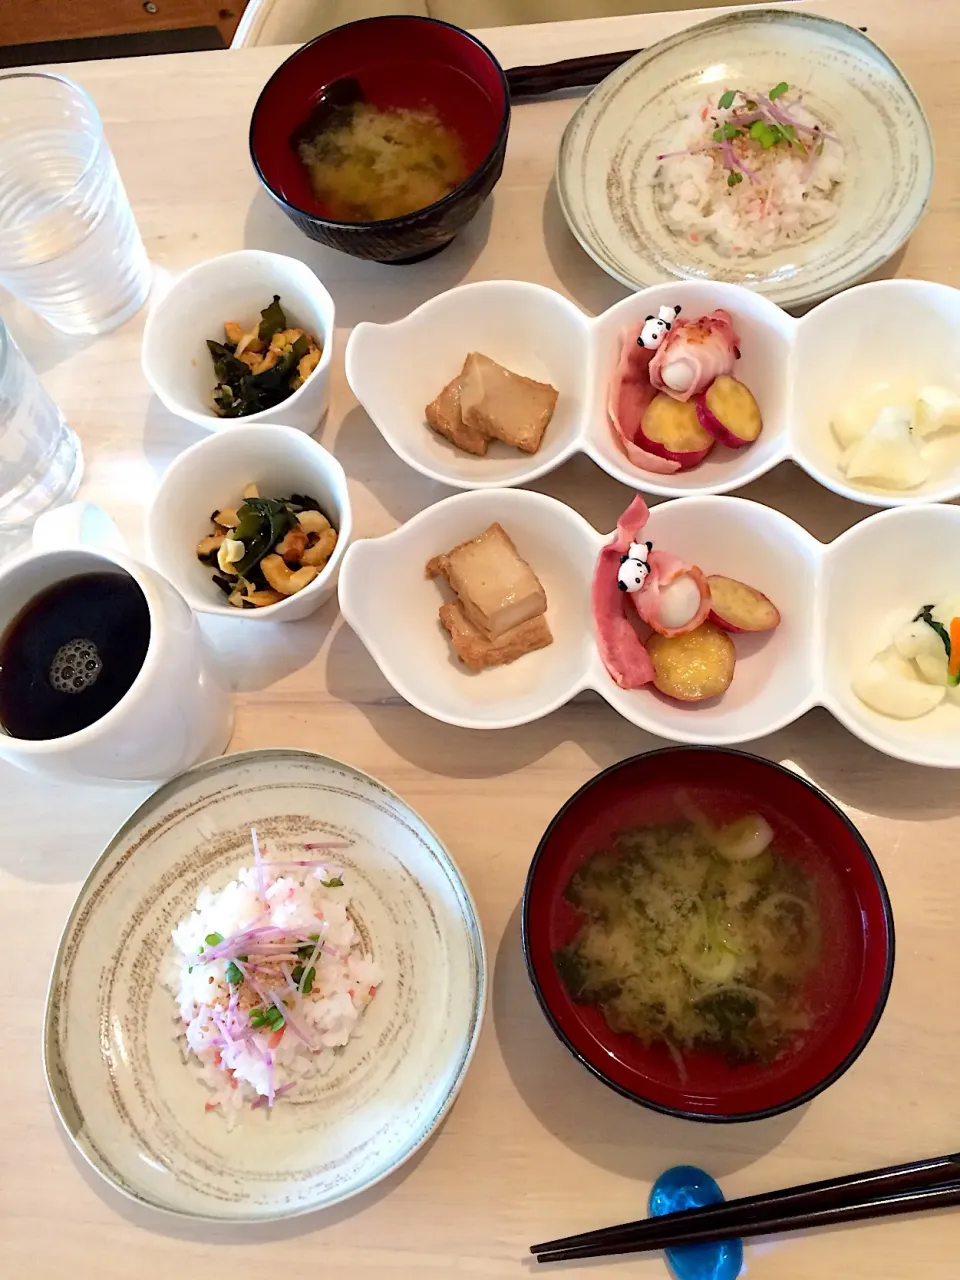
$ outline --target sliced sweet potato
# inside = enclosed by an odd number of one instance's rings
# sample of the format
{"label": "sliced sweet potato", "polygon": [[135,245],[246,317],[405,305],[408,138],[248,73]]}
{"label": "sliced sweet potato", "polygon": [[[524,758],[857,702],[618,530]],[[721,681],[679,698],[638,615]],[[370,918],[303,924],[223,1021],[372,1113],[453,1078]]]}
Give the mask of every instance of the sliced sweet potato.
{"label": "sliced sweet potato", "polygon": [[690,702],[716,697],[725,692],[733,679],[736,657],[735,647],[730,637],[708,620],[695,630],[682,635],[669,637],[653,634],[645,644],[654,668],[654,684],[659,691],[674,699]]}
{"label": "sliced sweet potato", "polygon": [[767,597],[753,587],[728,577],[714,575],[707,578],[712,604],[708,619],[724,630],[734,632],[760,632],[774,629],[780,624],[781,616],[778,609]]}
{"label": "sliced sweet potato", "polygon": [[754,442],[762,431],[762,418],[755,398],[745,385],[729,375],[721,375],[696,399],[696,410],[700,426],[712,437],[729,448],[739,448]]}
{"label": "sliced sweet potato", "polygon": [[714,438],[701,426],[694,401],[679,401],[661,392],[653,400],[643,414],[636,443],[655,455],[679,462],[681,469],[689,469],[699,464],[714,446]]}

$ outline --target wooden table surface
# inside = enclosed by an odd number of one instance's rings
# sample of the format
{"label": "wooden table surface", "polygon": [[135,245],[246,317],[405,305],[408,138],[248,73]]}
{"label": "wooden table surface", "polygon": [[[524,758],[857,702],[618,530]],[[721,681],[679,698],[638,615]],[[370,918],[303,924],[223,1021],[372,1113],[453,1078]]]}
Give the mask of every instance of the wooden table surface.
{"label": "wooden table surface", "polygon": [[[960,785],[955,775],[905,766],[873,753],[819,710],[752,749],[802,769],[852,812],[880,860],[897,915],[898,959],[890,1003],[873,1041],[849,1074],[812,1104],[770,1122],[715,1128],[659,1117],[604,1089],[567,1054],[541,1017],[524,973],[517,920],[524,876],[537,839],[561,802],[599,768],[657,744],[591,694],[536,724],[490,735],[434,723],[401,702],[332,605],[304,623],[247,628],[225,623],[214,635],[238,686],[235,749],[283,745],[322,749],[369,771],[394,788],[433,825],[464,869],[479,907],[491,959],[490,1005],[479,1050],[459,1099],[435,1142],[388,1182],[326,1215],[247,1232],[192,1227],[136,1211],[80,1167],[51,1112],[41,1074],[40,1032],[48,968],[77,886],[112,831],[146,793],[144,787],[55,788],[3,766],[0,775],[0,927],[8,950],[7,979],[0,987],[0,1092],[6,1111],[0,1143],[0,1275],[15,1280],[165,1280],[169,1275],[286,1274],[294,1280],[324,1272],[350,1279],[529,1275],[523,1252],[531,1241],[638,1215],[654,1176],[678,1160],[703,1164],[735,1195],[952,1149],[960,1123],[957,905],[960,894]],[[346,386],[341,358],[348,330],[360,319],[392,321],[437,292],[468,280],[514,276],[553,286],[594,314],[624,294],[578,248],[563,223],[551,177],[557,140],[577,100],[574,96],[516,109],[504,175],[490,204],[458,242],[429,263],[403,269],[360,263],[307,242],[259,190],[247,155],[247,122],[260,87],[289,49],[269,48],[79,65],[70,71],[98,101],[152,259],[166,273],[243,245],[294,253],[312,265],[336,298],[338,325],[332,412],[321,437],[348,470],[358,535],[382,534],[445,492],[395,459]],[[52,335],[11,304],[4,314],[83,440],[88,462],[83,495],[104,504],[139,551],[143,509],[168,461],[199,434],[152,399],[138,366],[142,316],[109,337],[83,343]],[[933,203],[911,243],[888,271],[960,285],[957,191],[960,142],[960,7],[937,0],[826,0],[814,8],[870,30],[915,84],[931,120],[939,157]],[[953,1280],[960,1250],[960,1213],[767,1241],[747,1251],[756,1279]],[[484,33],[506,65],[646,44],[707,14],[670,13]],[[745,492],[796,517],[819,537],[831,537],[865,514],[786,464]],[[630,495],[583,458],[545,479],[541,488],[574,504],[600,528],[609,528]],[[606,1275],[662,1276],[665,1264],[655,1259],[602,1263]]]}

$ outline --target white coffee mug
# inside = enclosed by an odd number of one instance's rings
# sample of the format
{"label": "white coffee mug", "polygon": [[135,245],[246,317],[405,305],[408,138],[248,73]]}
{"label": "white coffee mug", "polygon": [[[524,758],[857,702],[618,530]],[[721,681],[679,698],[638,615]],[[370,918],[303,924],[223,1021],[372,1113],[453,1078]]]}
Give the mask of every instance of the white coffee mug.
{"label": "white coffee mug", "polygon": [[102,510],[89,504],[77,503],[43,514],[35,525],[32,550],[0,566],[0,636],[33,598],[59,582],[88,573],[124,572],[140,587],[149,610],[150,634],[143,665],[126,694],[100,719],[78,731],[54,739],[29,740],[9,735],[0,724],[0,757],[22,768],[67,780],[100,779],[162,781],[201,760],[222,754],[231,735],[233,715],[229,692],[220,680],[194,615],[179,593],[158,573],[125,554],[118,531]]}

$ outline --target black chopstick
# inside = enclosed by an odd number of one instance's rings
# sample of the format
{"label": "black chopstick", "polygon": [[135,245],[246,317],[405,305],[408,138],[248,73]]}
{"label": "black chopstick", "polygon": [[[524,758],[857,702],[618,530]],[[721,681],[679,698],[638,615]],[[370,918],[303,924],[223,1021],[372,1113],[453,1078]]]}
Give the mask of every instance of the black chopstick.
{"label": "black chopstick", "polygon": [[843,1223],[918,1212],[960,1205],[960,1181],[943,1185],[875,1198],[852,1204],[829,1206],[807,1212],[766,1217],[761,1221],[730,1222],[725,1225],[665,1233],[663,1238],[651,1235],[637,1242],[625,1240],[541,1253],[537,1255],[538,1264],[651,1251],[685,1244],[708,1243],[739,1237],[743,1238],[837,1225]]}
{"label": "black chopstick", "polygon": [[505,74],[513,100],[524,97],[540,96],[566,89],[588,87],[598,84],[617,68],[641,50],[629,50],[567,59],[548,64],[516,67],[506,70]]}
{"label": "black chopstick", "polygon": [[[547,64],[523,66],[507,69],[505,73],[512,100],[541,96],[567,89],[594,87],[625,62],[643,50],[635,49],[566,59]],[[867,27],[858,27],[860,31],[866,33]]]}
{"label": "black chopstick", "polygon": [[[924,1160],[891,1166],[762,1194],[699,1209],[693,1209],[551,1240],[530,1247],[544,1261],[657,1248],[709,1238],[714,1240],[811,1226],[810,1215],[854,1212],[866,1204],[887,1203],[898,1197],[935,1192],[960,1187],[960,1152]],[[899,1208],[893,1212],[911,1212],[917,1208],[911,1200],[909,1208]],[[796,1222],[796,1228],[785,1226],[786,1222]],[[875,1211],[862,1216],[881,1216]],[[846,1217],[826,1220],[854,1220]]]}

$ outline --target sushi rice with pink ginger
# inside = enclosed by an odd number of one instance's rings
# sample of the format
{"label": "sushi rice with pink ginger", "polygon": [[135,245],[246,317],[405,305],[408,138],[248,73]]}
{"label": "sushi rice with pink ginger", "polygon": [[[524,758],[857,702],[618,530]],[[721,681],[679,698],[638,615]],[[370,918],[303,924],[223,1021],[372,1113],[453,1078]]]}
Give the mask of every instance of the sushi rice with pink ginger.
{"label": "sushi rice with pink ginger", "polygon": [[730,108],[719,106],[732,91],[703,101],[658,141],[660,163],[654,178],[654,197],[668,228],[693,244],[708,243],[724,257],[765,255],[790,246],[829,224],[838,213],[846,170],[844,151],[839,140],[824,131],[816,117],[802,105],[800,94],[783,90],[772,103],[768,95],[738,92]]}
{"label": "sushi rice with pink ginger", "polygon": [[[212,1095],[205,1109],[220,1109],[232,1126],[245,1106],[270,1106],[310,1077],[326,1073],[336,1060],[334,1052],[359,1032],[361,1015],[383,979],[379,965],[362,951],[362,940],[347,910],[349,899],[340,868],[308,859],[270,862],[261,855],[254,832],[254,864],[240,869],[234,879],[218,892],[206,887],[199,894],[195,910],[172,931],[174,951],[164,985],[174,994],[180,1012],[175,1035]],[[331,843],[320,848],[346,847]]]}

